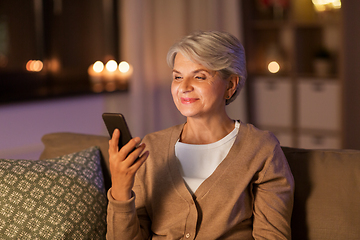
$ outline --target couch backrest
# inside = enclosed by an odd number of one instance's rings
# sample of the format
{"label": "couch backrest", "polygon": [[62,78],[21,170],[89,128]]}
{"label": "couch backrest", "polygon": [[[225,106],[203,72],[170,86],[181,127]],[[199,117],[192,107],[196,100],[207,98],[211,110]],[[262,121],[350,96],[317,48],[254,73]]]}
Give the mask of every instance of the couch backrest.
{"label": "couch backrest", "polygon": [[[295,181],[295,196],[292,223],[292,232],[293,240],[320,239],[332,240],[347,239],[359,239],[360,233],[360,151],[350,150],[310,150],[282,147],[291,168]],[[102,164],[106,187],[109,188],[111,184],[108,157],[108,137],[73,133],[51,133],[43,136],[42,140],[45,146],[45,148],[39,159],[51,158],[83,150],[92,146],[99,146],[102,153]]]}

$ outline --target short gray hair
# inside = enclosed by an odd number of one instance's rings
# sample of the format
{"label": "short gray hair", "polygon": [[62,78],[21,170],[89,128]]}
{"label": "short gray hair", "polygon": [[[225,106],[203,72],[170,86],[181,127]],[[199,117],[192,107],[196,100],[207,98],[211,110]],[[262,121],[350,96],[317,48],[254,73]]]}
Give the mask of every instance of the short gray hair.
{"label": "short gray hair", "polygon": [[216,31],[198,31],[183,38],[169,49],[167,56],[167,62],[170,67],[173,68],[175,59],[177,53],[180,53],[189,59],[198,63],[211,70],[219,72],[224,79],[228,78],[232,75],[236,75],[240,78],[235,93],[228,99],[226,99],[226,104],[228,104],[235,100],[235,99],[240,92],[245,83],[247,73],[246,72],[246,67],[245,52],[244,48],[238,39],[232,35],[228,33]]}

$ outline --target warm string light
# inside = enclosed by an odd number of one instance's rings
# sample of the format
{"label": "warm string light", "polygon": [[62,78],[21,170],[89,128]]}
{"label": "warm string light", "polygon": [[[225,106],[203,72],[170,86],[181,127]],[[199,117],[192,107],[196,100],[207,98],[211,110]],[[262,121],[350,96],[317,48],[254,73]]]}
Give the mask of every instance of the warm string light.
{"label": "warm string light", "polygon": [[275,61],[271,61],[268,65],[268,69],[270,73],[275,73],[279,72],[280,68],[280,67],[279,63]]}
{"label": "warm string light", "polygon": [[104,64],[100,61],[96,61],[93,65],[93,70],[97,73],[98,73],[102,72],[104,68]]}
{"label": "warm string light", "polygon": [[272,74],[276,74],[284,70],[284,59],[281,48],[276,44],[275,43],[271,43],[267,48],[265,61],[264,64],[264,68],[265,68]]}
{"label": "warm string light", "polygon": [[111,72],[115,72],[117,70],[117,66],[118,66],[116,61],[114,60],[110,60],[106,63],[105,67],[107,71]]}
{"label": "warm string light", "polygon": [[119,64],[119,71],[123,73],[127,73],[130,69],[130,66],[127,62],[123,61]]}
{"label": "warm string light", "polygon": [[29,60],[26,65],[26,70],[30,72],[38,72],[42,71],[43,67],[43,62],[39,60]]}
{"label": "warm string light", "polygon": [[97,92],[101,92],[105,90],[109,92],[114,91],[119,88],[119,85],[122,86],[126,83],[132,74],[132,68],[130,64],[124,61],[120,62],[119,64],[114,60],[110,60],[104,65],[102,61],[97,61],[89,67],[88,72],[91,81],[93,86],[93,91]]}
{"label": "warm string light", "polygon": [[312,0],[312,4],[313,3],[316,10],[316,11],[321,12],[329,10],[338,9],[342,8],[341,7],[341,0]]}

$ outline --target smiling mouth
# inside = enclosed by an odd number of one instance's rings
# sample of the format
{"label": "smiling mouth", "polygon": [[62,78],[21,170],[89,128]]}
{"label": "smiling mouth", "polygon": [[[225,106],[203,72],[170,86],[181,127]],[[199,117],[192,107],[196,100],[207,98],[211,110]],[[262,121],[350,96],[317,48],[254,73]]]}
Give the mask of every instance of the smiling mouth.
{"label": "smiling mouth", "polygon": [[197,98],[181,98],[181,103],[186,104],[194,103],[195,102],[199,99]]}

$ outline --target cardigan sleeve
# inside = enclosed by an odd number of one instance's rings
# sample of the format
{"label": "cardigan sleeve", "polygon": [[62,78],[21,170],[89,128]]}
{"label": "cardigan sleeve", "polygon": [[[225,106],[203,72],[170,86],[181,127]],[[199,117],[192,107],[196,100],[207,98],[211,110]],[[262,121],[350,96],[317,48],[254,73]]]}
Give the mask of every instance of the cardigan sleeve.
{"label": "cardigan sleeve", "polygon": [[146,212],[145,207],[139,207],[135,208],[135,200],[136,196],[133,190],[132,193],[132,197],[127,201],[123,202],[117,201],[112,197],[111,193],[111,189],[107,192],[109,203],[108,202],[107,219],[107,232],[106,239],[111,240],[119,239],[124,240],[138,240],[149,239],[150,233],[150,220]]}
{"label": "cardigan sleeve", "polygon": [[286,158],[279,145],[276,145],[272,155],[267,159],[261,172],[258,179],[253,186],[254,202],[253,212],[254,216],[253,225],[253,237],[256,239],[291,239],[291,225],[290,227],[293,204],[294,188],[294,180]]}

